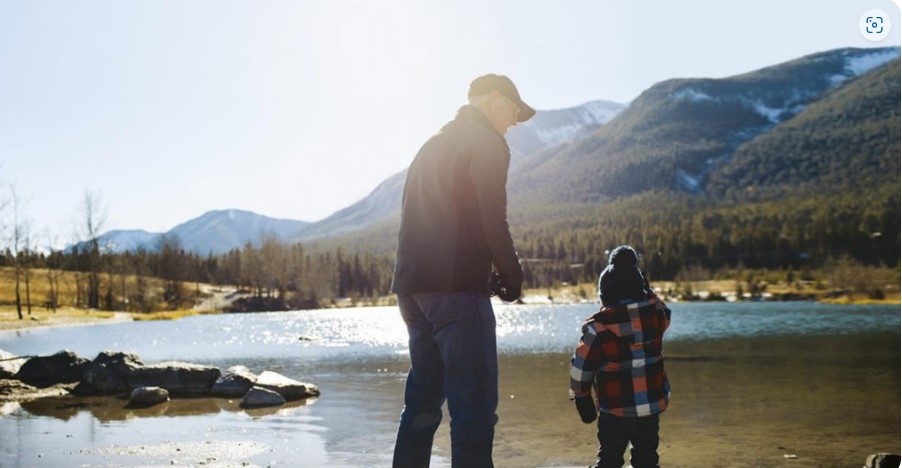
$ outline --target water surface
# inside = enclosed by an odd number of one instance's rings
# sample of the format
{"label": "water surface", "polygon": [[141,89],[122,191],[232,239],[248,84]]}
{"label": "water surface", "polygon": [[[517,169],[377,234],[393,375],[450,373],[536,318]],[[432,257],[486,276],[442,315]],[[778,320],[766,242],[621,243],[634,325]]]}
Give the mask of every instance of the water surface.
{"label": "water surface", "polygon": [[[176,464],[287,466],[385,466],[389,463],[407,368],[406,331],[394,307],[277,313],[200,316],[172,322],[140,322],[0,333],[0,348],[22,355],[47,354],[66,348],[90,358],[105,349],[135,351],[148,363],[174,359],[226,367],[242,363],[258,373],[269,369],[320,386],[322,397],[273,409],[243,412],[234,401],[215,399],[178,400],[146,410],[125,410],[116,398],[51,399],[0,407],[0,466],[170,466]],[[861,466],[867,454],[882,451],[899,452],[900,389],[899,306],[835,306],[801,303],[673,304],[673,324],[666,337],[667,370],[674,388],[673,403],[662,419],[662,456],[667,466],[779,466]],[[595,452],[594,427],[581,424],[567,397],[568,360],[583,320],[595,310],[591,305],[497,306],[501,398],[495,448],[497,466],[586,466]],[[446,422],[437,435],[433,466],[448,466],[449,445]]]}

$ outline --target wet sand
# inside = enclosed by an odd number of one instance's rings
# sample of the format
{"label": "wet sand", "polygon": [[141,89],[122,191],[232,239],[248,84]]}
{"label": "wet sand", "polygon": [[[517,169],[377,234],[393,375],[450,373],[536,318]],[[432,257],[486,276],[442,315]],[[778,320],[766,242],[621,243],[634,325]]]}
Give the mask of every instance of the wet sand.
{"label": "wet sand", "polygon": [[[660,453],[663,467],[717,467],[861,467],[869,453],[900,451],[900,340],[897,332],[877,336],[810,337],[735,339],[693,343],[672,343],[666,348],[671,358],[665,363],[674,390],[670,408],[662,415]],[[566,379],[566,356],[546,356],[528,363],[507,362],[502,380],[502,392],[512,394],[499,405],[501,418],[496,445],[497,459],[507,466],[590,465],[597,447],[594,425],[582,425],[571,403],[563,398],[559,379]]]}
{"label": "wet sand", "polygon": [[[666,344],[667,368],[674,391],[670,409],[662,417],[660,450],[664,467],[860,467],[871,452],[900,452],[900,339],[898,331],[877,334],[816,337],[742,338]],[[179,400],[145,410],[123,410],[121,401],[110,398],[40,400],[0,410],[0,428],[4,442],[0,454],[0,466],[161,466],[182,465],[247,466],[384,466],[389,465],[407,364],[403,357],[391,360],[326,365],[285,360],[273,361],[269,367],[287,375],[306,375],[323,390],[322,398],[268,410],[244,411],[234,401],[215,399]],[[496,467],[588,466],[595,459],[595,426],[582,424],[567,396],[569,352],[553,354],[501,356],[499,420],[495,446]],[[433,467],[450,466],[447,415],[436,437]]]}

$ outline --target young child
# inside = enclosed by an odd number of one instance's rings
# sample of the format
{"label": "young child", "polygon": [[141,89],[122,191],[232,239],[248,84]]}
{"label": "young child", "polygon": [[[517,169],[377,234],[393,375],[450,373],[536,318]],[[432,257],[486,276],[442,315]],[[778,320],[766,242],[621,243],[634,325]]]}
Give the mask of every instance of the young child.
{"label": "young child", "polygon": [[[610,255],[609,264],[599,277],[599,294],[602,304],[600,311],[588,319],[582,327],[582,336],[571,361],[571,391],[579,413],[584,422],[591,423],[598,417],[598,457],[595,468],[622,467],[624,460],[624,453],[628,443],[632,444],[631,463],[634,468],[657,467],[659,458],[657,452],[658,442],[659,414],[667,408],[670,394],[670,386],[665,373],[662,352],[662,337],[670,322],[670,310],[651,290],[638,268],[638,256],[632,247],[624,245],[616,248]],[[593,386],[597,397],[597,408],[591,392]]]}

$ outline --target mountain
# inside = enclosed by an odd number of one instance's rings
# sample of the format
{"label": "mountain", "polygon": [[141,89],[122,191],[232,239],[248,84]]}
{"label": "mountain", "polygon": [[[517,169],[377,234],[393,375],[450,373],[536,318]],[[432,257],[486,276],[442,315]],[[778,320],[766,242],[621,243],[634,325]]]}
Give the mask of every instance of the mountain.
{"label": "mountain", "polygon": [[324,238],[362,230],[382,220],[398,215],[400,211],[400,205],[407,172],[405,170],[391,176],[374,189],[371,193],[359,201],[300,231],[292,240],[297,241],[305,241]]}
{"label": "mountain", "polygon": [[259,246],[264,236],[271,236],[285,242],[309,226],[310,222],[272,218],[247,211],[231,209],[207,212],[199,217],[183,223],[164,233],[151,233],[140,230],[115,230],[104,233],[98,239],[103,249],[115,252],[132,251],[141,248],[152,251],[158,249],[162,240],[176,241],[182,249],[200,255],[225,253],[233,249],[240,249],[248,243]]}
{"label": "mountain", "polygon": [[574,107],[556,110],[538,111],[535,116],[526,122],[516,125],[507,132],[506,139],[511,150],[512,165],[516,165],[525,157],[533,154],[545,148],[571,142],[590,134],[615,117],[627,106],[623,104],[607,101],[593,101]]}
{"label": "mountain", "polygon": [[269,236],[285,241],[310,225],[308,222],[292,220],[271,218],[248,211],[229,209],[231,210],[210,211],[199,217],[179,225],[167,232],[165,236],[177,238],[183,249],[201,254],[211,253],[216,254],[224,253],[236,248],[240,248],[249,242],[258,246],[264,237]]}
{"label": "mountain", "polygon": [[791,120],[817,101],[869,71],[899,57],[899,48],[843,49],[820,53],[741,75],[720,79],[672,79],[656,84],[644,92],[614,119],[591,135],[544,155],[542,163],[522,168],[512,167],[509,179],[510,197],[513,203],[576,203],[594,202],[660,189],[678,190],[693,193],[703,193],[712,171],[730,163],[739,146],[773,130],[782,123]]}
{"label": "mountain", "polygon": [[715,196],[729,195],[746,197],[747,187],[775,189],[799,190],[812,185],[854,190],[863,187],[874,187],[887,182],[897,182],[900,169],[900,87],[900,61],[896,52],[895,59],[829,93],[822,99],[812,104],[794,118],[738,147],[730,161],[712,172],[709,178],[708,191]]}
{"label": "mountain", "polygon": [[[592,101],[582,105],[570,108],[555,110],[539,110],[532,119],[509,130],[507,137],[508,144],[511,150],[511,168],[521,164],[528,164],[531,156],[546,148],[552,147],[592,133],[618,114],[624,109],[625,105],[608,101]],[[405,170],[391,176],[360,201],[310,226],[299,233],[293,240],[300,241],[309,241],[353,232],[382,223],[399,216],[402,195],[407,172]]]}

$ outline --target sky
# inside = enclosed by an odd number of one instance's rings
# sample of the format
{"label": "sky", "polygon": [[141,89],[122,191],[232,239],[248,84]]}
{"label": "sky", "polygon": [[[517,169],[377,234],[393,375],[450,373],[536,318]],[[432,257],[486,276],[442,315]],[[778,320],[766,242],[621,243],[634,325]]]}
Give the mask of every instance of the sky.
{"label": "sky", "polygon": [[[19,217],[49,243],[70,242],[81,229],[86,192],[98,199],[104,222],[100,230],[135,229],[161,233],[210,210],[241,209],[276,218],[317,221],[363,198],[386,178],[406,168],[421,144],[463,105],[470,80],[487,72],[510,75],[525,101],[539,110],[565,108],[600,99],[626,103],[657,82],[671,78],[726,77],[834,48],[899,46],[902,27],[899,6],[891,0],[765,0],[738,2],[707,0],[569,0],[556,2],[531,0],[382,0],[250,1],[0,0],[0,200],[9,200],[12,186],[19,199]],[[891,34],[880,42],[867,41],[858,29],[863,13],[881,9],[891,22]],[[12,224],[11,204],[0,213],[0,228]]]}

